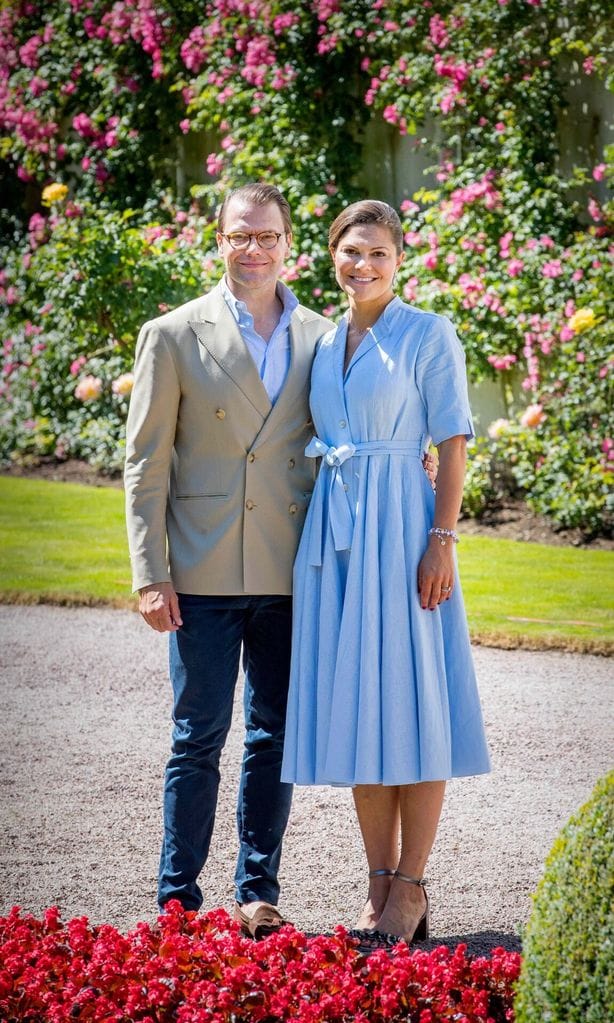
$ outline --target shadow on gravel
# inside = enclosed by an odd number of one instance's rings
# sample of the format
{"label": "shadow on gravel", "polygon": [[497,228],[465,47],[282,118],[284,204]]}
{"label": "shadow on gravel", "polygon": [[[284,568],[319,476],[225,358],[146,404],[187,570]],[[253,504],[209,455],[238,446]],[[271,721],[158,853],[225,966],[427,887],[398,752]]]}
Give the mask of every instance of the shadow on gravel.
{"label": "shadow on gravel", "polygon": [[521,952],[521,938],[517,935],[496,931],[485,931],[474,933],[464,934],[444,935],[432,938],[427,941],[416,943],[415,947],[428,951],[444,944],[452,949],[461,943],[467,946],[467,953],[473,955],[489,955],[494,948],[502,948],[510,952]]}
{"label": "shadow on gravel", "polygon": [[[437,936],[425,941],[416,942],[411,945],[412,950],[419,950],[429,952],[438,947],[445,946],[453,949],[461,943],[467,946],[467,954],[475,956],[490,955],[493,949],[502,948],[509,952],[522,952],[521,941],[519,936],[505,932],[493,931],[483,931],[474,933]],[[305,932],[308,938],[320,936],[318,932]],[[329,932],[322,935],[329,937],[334,936]]]}

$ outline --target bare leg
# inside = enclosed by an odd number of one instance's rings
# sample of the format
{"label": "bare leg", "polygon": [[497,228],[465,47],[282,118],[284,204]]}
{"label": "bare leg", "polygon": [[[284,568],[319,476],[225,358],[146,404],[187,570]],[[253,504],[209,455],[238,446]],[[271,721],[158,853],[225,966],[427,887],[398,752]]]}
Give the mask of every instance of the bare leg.
{"label": "bare leg", "polygon": [[[392,870],[396,869],[399,856],[400,815],[399,796],[399,788],[395,786],[367,785],[360,785],[353,788],[354,802],[370,871],[388,868]],[[389,875],[369,878],[368,898],[355,926],[359,928],[374,928],[386,904],[392,879]]]}
{"label": "bare leg", "polygon": [[[436,781],[403,786],[398,788],[401,820],[401,854],[398,864],[398,871],[415,879],[421,879],[435,838],[445,792],[445,781]],[[426,906],[424,890],[394,877],[385,907],[377,923],[378,930],[411,939]]]}

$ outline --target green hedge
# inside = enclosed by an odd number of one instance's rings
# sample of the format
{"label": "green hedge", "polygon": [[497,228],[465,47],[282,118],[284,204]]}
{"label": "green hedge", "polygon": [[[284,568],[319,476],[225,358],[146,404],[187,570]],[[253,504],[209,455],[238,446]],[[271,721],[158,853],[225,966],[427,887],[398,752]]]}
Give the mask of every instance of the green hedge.
{"label": "green hedge", "polygon": [[598,782],[590,799],[566,825],[557,839],[546,862],[545,872],[534,897],[534,908],[524,936],[524,958],[516,1003],[516,1023],[604,1023],[611,1018],[614,1001],[614,798],[614,770]]}

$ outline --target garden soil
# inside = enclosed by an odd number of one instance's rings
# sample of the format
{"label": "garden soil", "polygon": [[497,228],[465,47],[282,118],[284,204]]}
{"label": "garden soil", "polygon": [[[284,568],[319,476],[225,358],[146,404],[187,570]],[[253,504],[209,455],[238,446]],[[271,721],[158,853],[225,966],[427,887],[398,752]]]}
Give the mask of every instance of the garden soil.
{"label": "garden soil", "polygon": [[[1,606],[0,771],[1,800],[0,915],[16,903],[38,917],[47,906],[58,905],[64,919],[85,914],[93,924],[108,922],[126,933],[139,921],[156,921],[155,888],[161,821],[161,782],[170,739],[170,689],[167,677],[165,636],[151,632],[135,612],[87,608]],[[488,951],[497,944],[515,950],[548,852],[558,831],[589,795],[595,783],[613,764],[613,661],[595,656],[475,647],[474,652],[493,764],[491,775],[451,781],[428,873],[435,943],[467,942],[470,952]],[[296,926],[311,933],[330,932],[338,923],[350,928],[361,907],[368,882],[348,788],[297,788],[282,858],[280,908]],[[211,855],[201,877],[205,908],[233,905],[232,873],[237,849],[234,809],[242,748],[241,683],[238,679],[233,726],[222,758],[219,803]]]}

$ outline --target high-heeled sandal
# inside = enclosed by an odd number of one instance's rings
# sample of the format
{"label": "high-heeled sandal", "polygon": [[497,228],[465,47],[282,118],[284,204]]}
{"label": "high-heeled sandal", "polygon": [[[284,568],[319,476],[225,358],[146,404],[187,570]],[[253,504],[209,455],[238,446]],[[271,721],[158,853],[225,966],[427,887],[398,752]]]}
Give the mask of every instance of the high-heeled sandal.
{"label": "high-heeled sandal", "polygon": [[417,924],[411,937],[380,931],[376,929],[363,929],[355,934],[359,938],[358,951],[364,954],[368,954],[379,949],[389,951],[400,943],[411,944],[416,941],[422,941],[428,939],[430,927],[430,908],[428,896],[426,889],[426,880],[413,878],[396,870],[393,876],[404,882],[421,887],[424,892],[426,903],[424,911]]}
{"label": "high-heeled sandal", "polygon": [[[370,870],[368,874],[369,879],[380,877],[394,877],[395,873],[395,870],[387,868],[380,868],[371,870]],[[358,938],[361,942],[366,935],[373,933],[371,928],[354,928],[348,931],[348,935],[354,938]]]}
{"label": "high-heeled sandal", "polygon": [[[430,908],[428,894],[426,890],[427,879],[415,879],[396,870],[395,877],[402,881],[422,888],[425,898],[425,907],[424,912],[418,922],[411,938],[409,941],[419,941],[425,940],[429,937],[430,927]],[[401,940],[409,940],[404,938]]]}

